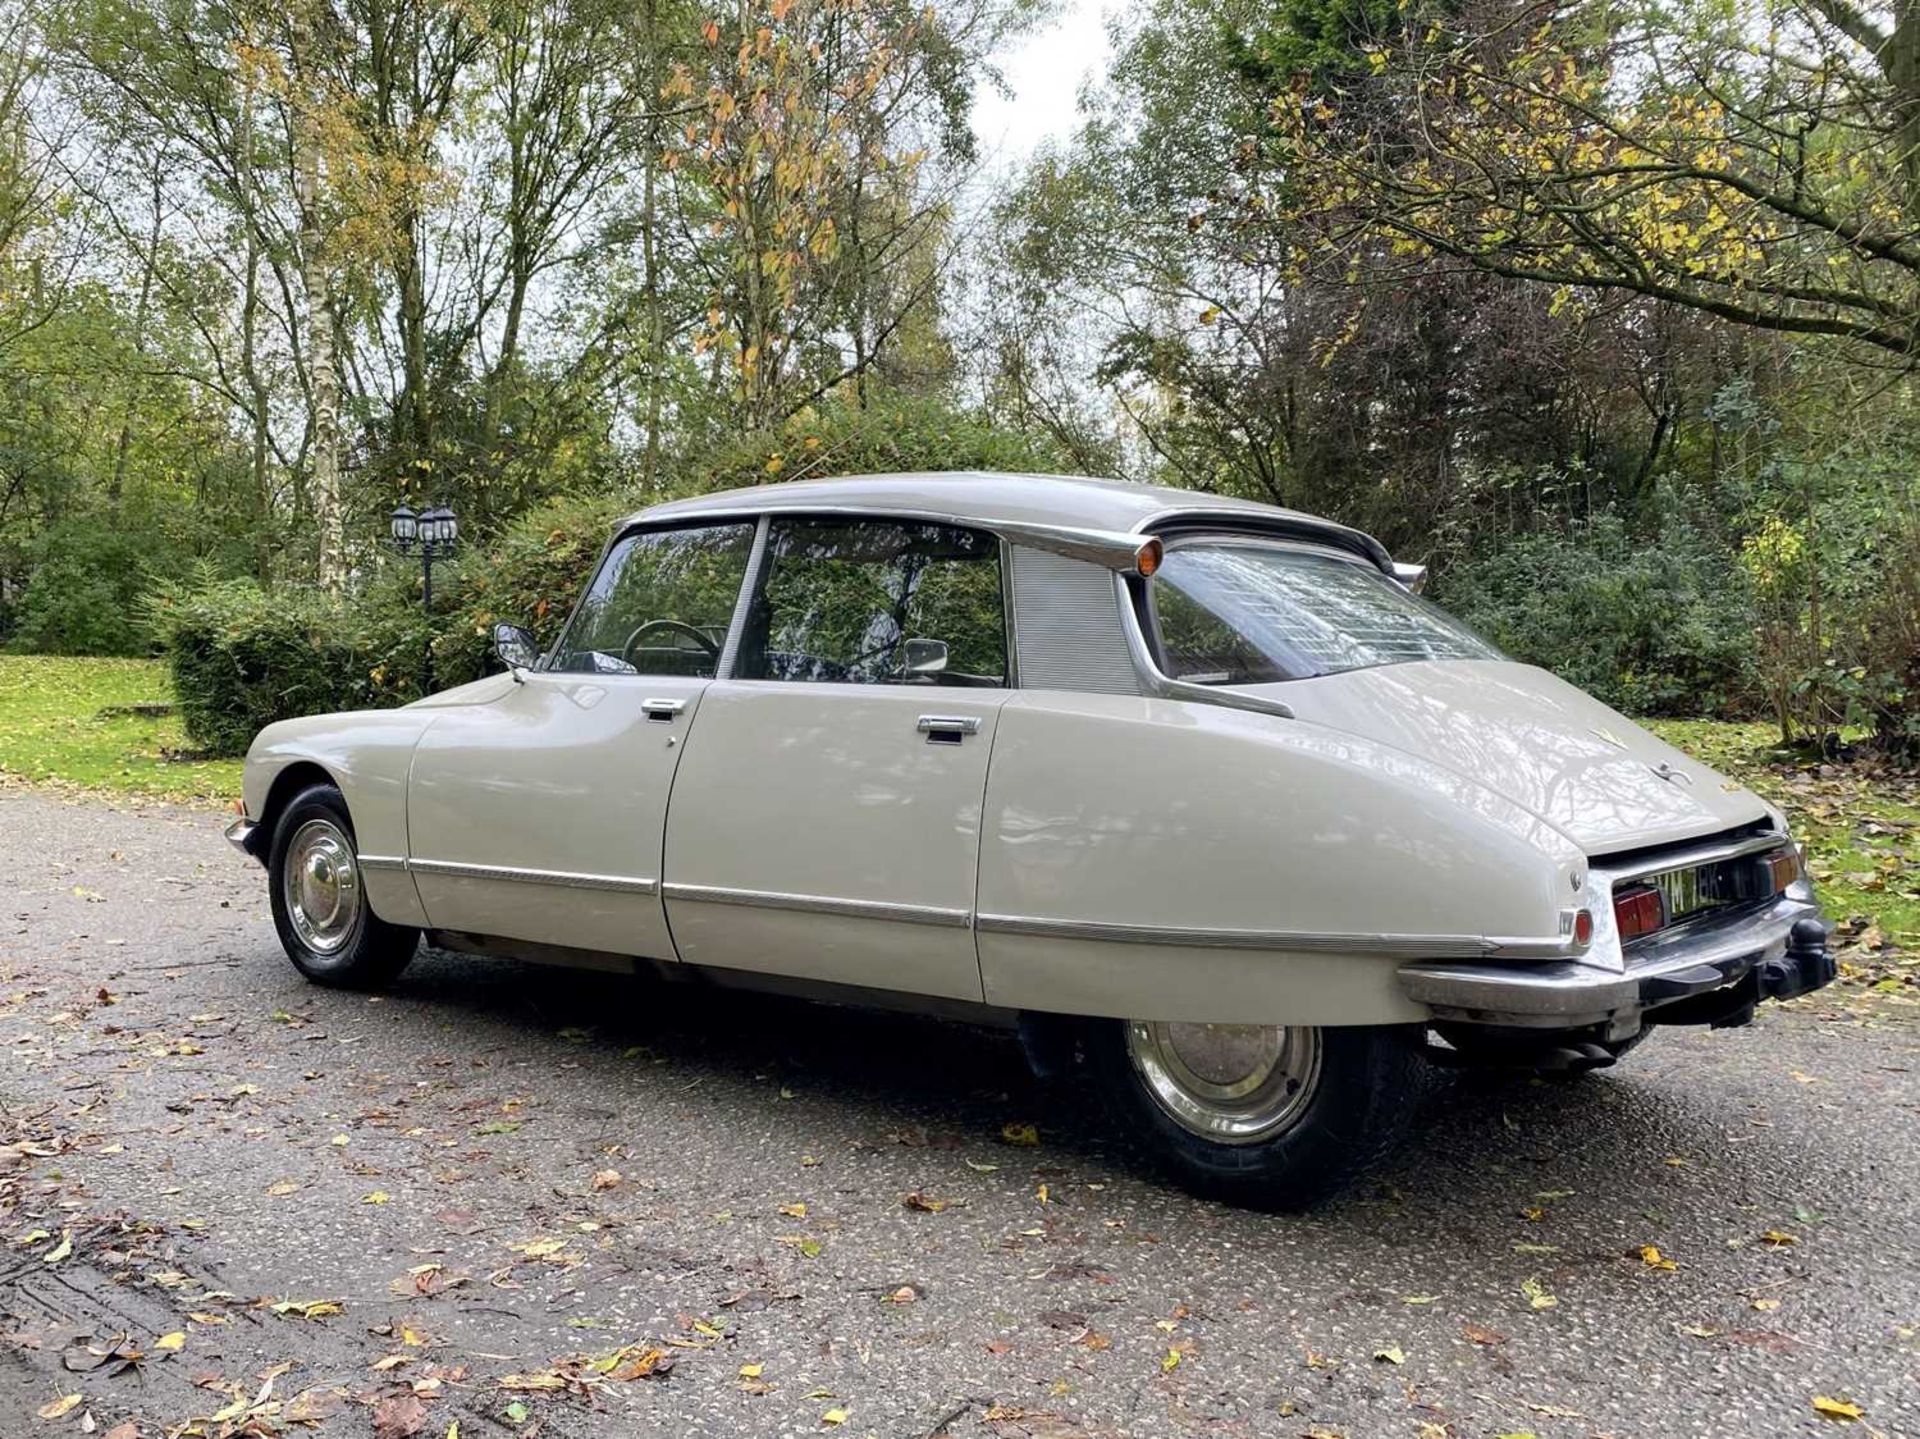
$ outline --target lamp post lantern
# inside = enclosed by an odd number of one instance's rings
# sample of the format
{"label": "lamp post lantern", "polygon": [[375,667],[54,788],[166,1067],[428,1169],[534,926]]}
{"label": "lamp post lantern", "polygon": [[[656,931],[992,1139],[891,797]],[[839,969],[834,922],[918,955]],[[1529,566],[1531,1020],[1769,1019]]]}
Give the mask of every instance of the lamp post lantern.
{"label": "lamp post lantern", "polygon": [[[432,602],[432,567],[435,559],[451,556],[458,539],[457,518],[446,505],[435,505],[417,513],[403,502],[390,514],[390,537],[394,549],[403,556],[419,553],[423,570],[423,608],[430,621]],[[432,640],[430,632],[425,645],[423,668],[423,692],[431,692],[433,685]]]}

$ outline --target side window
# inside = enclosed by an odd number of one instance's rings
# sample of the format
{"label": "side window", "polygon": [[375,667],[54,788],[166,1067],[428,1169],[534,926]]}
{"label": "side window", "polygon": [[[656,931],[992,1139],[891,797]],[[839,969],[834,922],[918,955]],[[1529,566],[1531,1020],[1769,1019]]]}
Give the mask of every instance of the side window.
{"label": "side window", "polygon": [[989,534],[945,525],[913,522],[776,519],[770,529],[765,580],[753,603],[736,671],[739,678],[789,681],[999,687],[1007,682],[1006,644],[998,540]]}
{"label": "side window", "polygon": [[618,541],[595,576],[547,666],[558,671],[713,677],[746,573],[755,525],[748,523],[634,533]]}

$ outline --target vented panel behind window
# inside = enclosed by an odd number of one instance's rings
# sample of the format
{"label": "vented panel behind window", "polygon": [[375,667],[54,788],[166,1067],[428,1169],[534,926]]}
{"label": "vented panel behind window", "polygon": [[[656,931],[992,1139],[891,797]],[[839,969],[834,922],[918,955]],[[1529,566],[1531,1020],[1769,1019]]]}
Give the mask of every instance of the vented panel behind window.
{"label": "vented panel behind window", "polygon": [[1020,686],[1116,694],[1137,694],[1141,691],[1125,638],[1113,572],[1103,566],[1017,545],[1012,551],[1016,643]]}

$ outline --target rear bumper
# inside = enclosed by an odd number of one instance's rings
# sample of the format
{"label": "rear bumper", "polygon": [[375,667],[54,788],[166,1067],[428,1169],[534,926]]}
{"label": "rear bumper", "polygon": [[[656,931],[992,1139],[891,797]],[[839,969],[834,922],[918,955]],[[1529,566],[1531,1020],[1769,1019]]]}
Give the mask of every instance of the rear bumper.
{"label": "rear bumper", "polygon": [[1435,1019],[1480,1025],[1556,1029],[1602,1024],[1621,1030],[1646,1022],[1738,1023],[1760,999],[1796,997],[1832,982],[1836,969],[1826,944],[1832,928],[1813,901],[1784,894],[1761,908],[1709,926],[1679,928],[1628,950],[1620,969],[1579,961],[1503,966],[1479,964],[1412,964],[1399,970],[1403,990],[1409,998],[1432,1009]]}

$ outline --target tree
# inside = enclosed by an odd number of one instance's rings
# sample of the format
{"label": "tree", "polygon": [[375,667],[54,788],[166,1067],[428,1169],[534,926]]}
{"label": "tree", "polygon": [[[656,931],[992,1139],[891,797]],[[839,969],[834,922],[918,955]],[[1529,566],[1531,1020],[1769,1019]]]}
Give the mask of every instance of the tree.
{"label": "tree", "polygon": [[1345,49],[1365,67],[1333,65],[1275,27],[1250,45],[1243,64],[1265,89],[1272,126],[1263,151],[1287,169],[1283,202],[1236,221],[1283,237],[1298,272],[1334,277],[1380,253],[1412,267],[1435,255],[1496,275],[1561,287],[1631,292],[1766,331],[1841,338],[1864,355],[1910,365],[1920,348],[1920,7],[1902,0],[1884,14],[1838,0],[1711,4],[1697,0],[1474,0],[1400,11],[1377,28],[1348,28]]}

